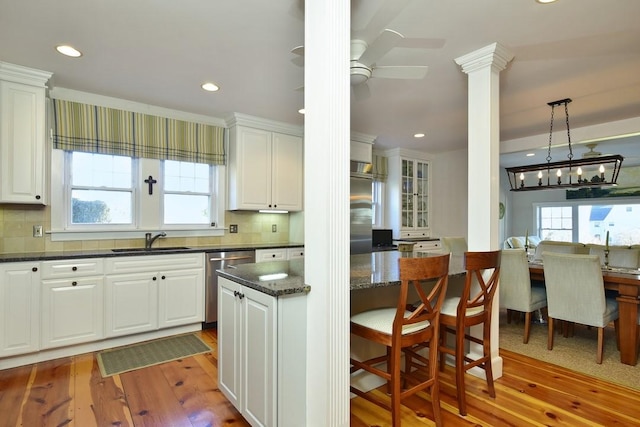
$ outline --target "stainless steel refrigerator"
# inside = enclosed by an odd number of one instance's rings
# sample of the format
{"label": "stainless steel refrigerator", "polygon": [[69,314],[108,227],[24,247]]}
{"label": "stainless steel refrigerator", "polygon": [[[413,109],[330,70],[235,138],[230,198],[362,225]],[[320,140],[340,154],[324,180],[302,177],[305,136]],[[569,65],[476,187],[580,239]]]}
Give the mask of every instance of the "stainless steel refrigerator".
{"label": "stainless steel refrigerator", "polygon": [[370,172],[370,164],[352,163],[352,169],[350,183],[350,253],[355,254],[370,253],[372,250],[372,180]]}

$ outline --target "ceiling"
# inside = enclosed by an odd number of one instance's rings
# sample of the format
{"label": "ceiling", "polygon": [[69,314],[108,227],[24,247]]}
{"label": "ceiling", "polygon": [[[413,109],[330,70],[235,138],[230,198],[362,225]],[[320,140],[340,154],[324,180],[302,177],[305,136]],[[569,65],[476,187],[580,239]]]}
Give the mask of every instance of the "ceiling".
{"label": "ceiling", "polygon": [[[428,65],[426,77],[418,80],[372,79],[352,97],[351,130],[377,137],[378,148],[402,147],[436,153],[466,148],[467,140],[467,77],[453,59],[498,41],[515,55],[500,76],[500,138],[509,140],[548,133],[550,112],[547,102],[569,97],[574,100],[569,106],[572,129],[640,116],[640,0],[561,0],[553,4],[539,4],[532,0],[352,0],[352,36],[371,42],[385,27],[399,32],[407,38],[378,61],[378,65]],[[0,0],[0,60],[55,73],[49,87],[61,87],[221,118],[237,112],[302,126],[304,118],[297,112],[303,105],[303,65],[291,49],[304,43],[304,2],[300,0],[259,1],[255,0],[216,1],[122,0],[101,1],[93,0]],[[56,53],[54,46],[69,43],[84,53],[75,60]],[[211,80],[222,88],[216,93],[204,92],[199,85]],[[427,134],[423,139],[412,138],[417,131]],[[630,146],[637,152],[638,138]]]}

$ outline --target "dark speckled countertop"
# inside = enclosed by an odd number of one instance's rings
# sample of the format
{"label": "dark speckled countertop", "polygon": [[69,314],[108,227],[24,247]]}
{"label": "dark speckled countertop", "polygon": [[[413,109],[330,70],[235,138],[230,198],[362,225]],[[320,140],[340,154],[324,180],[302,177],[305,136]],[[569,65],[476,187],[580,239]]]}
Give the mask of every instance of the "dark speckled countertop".
{"label": "dark speckled countertop", "polygon": [[0,254],[0,263],[10,262],[33,261],[41,261],[65,259],[82,258],[117,257],[126,256],[153,255],[157,255],[181,253],[213,252],[266,249],[304,247],[304,245],[297,243],[277,243],[255,244],[247,243],[249,244],[239,244],[212,246],[197,246],[185,248],[169,249],[155,247],[151,250],[141,250],[141,248],[135,248],[131,251],[121,251],[115,252],[111,249],[66,251],[39,252],[31,253],[13,253]]}
{"label": "dark speckled countertop", "polygon": [[[218,270],[219,275],[272,296],[277,296],[300,293],[308,293],[312,288],[304,283],[304,261],[300,259],[296,260],[237,265],[232,268]],[[350,258],[351,263],[350,286],[351,290],[367,289],[377,287],[396,286],[400,284],[399,278],[398,261],[400,257],[415,256],[412,252],[407,253],[396,251],[386,251],[368,254],[354,255]],[[465,273],[461,256],[452,256],[450,263],[450,275],[461,275]],[[441,255],[436,253],[419,253],[419,256],[428,256]]]}

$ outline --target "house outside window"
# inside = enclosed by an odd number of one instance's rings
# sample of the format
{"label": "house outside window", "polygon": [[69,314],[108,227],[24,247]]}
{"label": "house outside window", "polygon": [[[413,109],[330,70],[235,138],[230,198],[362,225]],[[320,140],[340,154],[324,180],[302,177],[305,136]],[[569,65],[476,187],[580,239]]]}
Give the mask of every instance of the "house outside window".
{"label": "house outside window", "polygon": [[614,200],[596,201],[588,198],[588,200],[565,203],[534,204],[537,221],[537,232],[542,239],[573,242],[578,242],[586,244],[605,244],[607,232],[609,232],[609,244],[623,246],[640,245],[640,204],[633,200]]}

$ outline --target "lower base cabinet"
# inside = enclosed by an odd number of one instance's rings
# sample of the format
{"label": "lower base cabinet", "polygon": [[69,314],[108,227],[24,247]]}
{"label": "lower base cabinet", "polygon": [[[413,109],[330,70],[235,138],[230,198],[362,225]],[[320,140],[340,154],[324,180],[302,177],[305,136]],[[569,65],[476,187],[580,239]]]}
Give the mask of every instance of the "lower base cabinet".
{"label": "lower base cabinet", "polygon": [[270,296],[220,276],[218,294],[219,313],[218,324],[218,383],[222,392],[252,426],[300,426],[306,423],[305,401],[306,351],[306,297],[298,295]]}
{"label": "lower base cabinet", "polygon": [[37,351],[40,345],[39,333],[40,329],[40,279],[39,262],[23,262],[19,263],[6,263],[0,264],[0,358]]}
{"label": "lower base cabinet", "polygon": [[41,349],[45,349],[100,340],[104,337],[103,322],[103,276],[73,279],[42,280]]}

